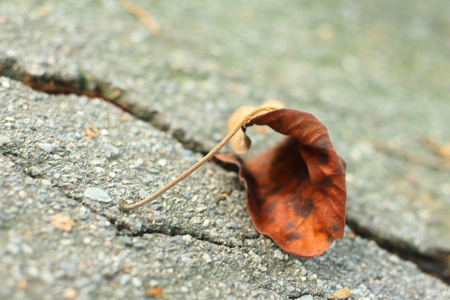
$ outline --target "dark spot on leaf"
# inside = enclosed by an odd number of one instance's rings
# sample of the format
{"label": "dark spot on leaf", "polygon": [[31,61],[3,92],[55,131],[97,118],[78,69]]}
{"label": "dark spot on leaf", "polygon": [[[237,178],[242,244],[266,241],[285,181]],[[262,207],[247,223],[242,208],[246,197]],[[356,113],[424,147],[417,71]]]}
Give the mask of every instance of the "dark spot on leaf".
{"label": "dark spot on leaf", "polygon": [[346,164],[345,160],[343,160],[340,156],[339,159],[339,163],[340,161],[339,169],[335,173],[340,175],[344,173],[346,168]]}
{"label": "dark spot on leaf", "polygon": [[294,240],[299,239],[301,238],[301,234],[297,232],[291,232],[287,234],[286,237],[287,240],[290,241]]}
{"label": "dark spot on leaf", "polygon": [[322,178],[316,182],[317,185],[323,187],[330,187],[334,184],[333,183],[330,177],[329,177],[325,175]]}
{"label": "dark spot on leaf", "polygon": [[286,229],[289,230],[293,229],[295,226],[291,223],[287,223],[285,226]]}
{"label": "dark spot on leaf", "polygon": [[336,233],[340,231],[341,231],[342,227],[342,225],[337,223],[332,225],[329,228],[329,229],[331,232]]}
{"label": "dark spot on leaf", "polygon": [[265,205],[263,204],[266,202],[266,198],[264,197],[260,197],[256,198],[256,204],[259,206]]}
{"label": "dark spot on leaf", "polygon": [[328,136],[325,134],[324,134],[319,137],[318,137],[314,143],[314,146],[320,150],[326,150],[329,148],[330,144]]}
{"label": "dark spot on leaf", "polygon": [[298,201],[293,205],[293,207],[294,211],[297,216],[300,216],[305,218],[309,216],[314,205],[311,199],[306,199]]}
{"label": "dark spot on leaf", "polygon": [[271,214],[274,209],[276,206],[278,202],[278,199],[270,203],[264,208],[265,212],[265,213],[270,214]]}
{"label": "dark spot on leaf", "polygon": [[255,207],[252,207],[250,208],[255,216],[259,218],[260,216],[259,210]]}
{"label": "dark spot on leaf", "polygon": [[327,243],[331,243],[329,244],[333,243],[334,239],[335,240],[333,236],[330,234],[328,234],[327,237]]}
{"label": "dark spot on leaf", "polygon": [[321,153],[319,157],[319,164],[322,166],[326,165],[326,163],[327,165],[329,161],[329,157],[328,154],[324,153]]}

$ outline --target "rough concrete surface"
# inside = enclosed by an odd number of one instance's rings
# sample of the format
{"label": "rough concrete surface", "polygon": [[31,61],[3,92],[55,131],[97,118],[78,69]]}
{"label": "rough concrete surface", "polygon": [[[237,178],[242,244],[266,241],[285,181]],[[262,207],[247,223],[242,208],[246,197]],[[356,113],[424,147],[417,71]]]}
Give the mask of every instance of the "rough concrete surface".
{"label": "rough concrete surface", "polygon": [[[256,234],[244,209],[245,201],[236,173],[227,173],[211,163],[175,190],[139,210],[128,213],[118,211],[117,199],[124,197],[133,200],[174,177],[198,155],[186,150],[168,135],[101,100],[74,96],[52,96],[34,91],[15,81],[1,77],[0,134],[3,140],[1,162],[2,177],[1,228],[2,243],[0,265],[2,269],[2,296],[8,299],[37,298],[99,298],[146,297],[155,288],[161,288],[166,299],[177,298],[295,298],[310,295],[320,299],[345,286],[351,287],[353,298],[434,299],[439,296],[450,296],[450,289],[444,283],[421,272],[413,263],[404,261],[368,241],[353,235],[337,242],[327,253],[314,259],[301,259],[283,253],[269,239]],[[53,228],[51,218],[62,213],[74,222],[71,230],[66,232]],[[100,131],[100,135],[89,137],[84,134],[91,123]],[[227,191],[232,195],[224,199],[214,195]]]}
{"label": "rough concrete surface", "polygon": [[[207,150],[225,134],[226,119],[231,111],[241,104],[258,105],[267,98],[278,98],[291,107],[312,112],[327,125],[339,154],[348,161],[348,221],[352,227],[397,251],[445,262],[450,252],[450,173],[388,155],[374,146],[378,140],[425,157],[432,157],[419,138],[428,135],[443,143],[450,141],[448,87],[450,66],[448,4],[433,0],[426,4],[419,1],[314,2],[232,1],[215,2],[193,1],[138,1],[161,23],[163,36],[152,36],[136,18],[124,11],[116,1],[4,1],[0,5],[0,74],[37,86],[52,83],[69,91],[85,91],[116,101],[142,120],[138,120],[105,101],[72,95],[56,97],[30,90],[3,76],[0,87],[1,118],[0,147],[5,168],[1,188],[9,195],[1,200],[0,218],[5,257],[0,267],[15,272],[7,278],[3,296],[40,298],[45,291],[50,298],[65,297],[143,297],[156,280],[164,292],[163,297],[245,298],[294,297],[309,295],[320,298],[348,284],[354,298],[435,298],[448,292],[448,287],[360,237],[340,241],[325,255],[309,261],[285,255],[254,230],[245,208],[244,190],[236,175],[209,164],[149,206],[127,213],[118,212],[116,201],[122,197],[135,202],[174,178],[202,156],[196,152]],[[42,228],[49,229],[50,216],[66,211],[75,222],[73,231],[41,234]],[[256,150],[265,147],[272,138],[251,133]],[[102,273],[109,260],[118,262],[111,276]],[[90,124],[99,130],[101,135],[84,136]],[[72,264],[71,275],[62,272],[59,264]],[[92,256],[81,262],[86,246],[92,247]],[[55,255],[61,247],[71,258]],[[242,265],[231,264],[242,255]],[[147,245],[171,245],[158,249]],[[229,192],[229,198],[215,196]],[[125,258],[137,256],[135,263]],[[148,265],[136,266],[141,259]],[[102,244],[110,245],[107,253]]]}
{"label": "rough concrete surface", "polygon": [[[428,156],[427,149],[417,138],[426,135],[434,136],[440,141],[450,141],[449,126],[450,103],[447,99],[449,58],[447,33],[450,26],[443,7],[449,4],[436,1],[426,5],[419,1],[363,3],[356,4],[352,1],[298,4],[294,0],[283,5],[268,1],[257,1],[214,3],[175,1],[139,2],[158,19],[165,31],[162,37],[152,36],[138,20],[123,10],[117,2],[65,1],[57,4],[52,1],[2,1],[2,27],[0,47],[3,74],[21,80],[31,77],[43,82],[55,80],[82,90],[96,91],[125,105],[141,118],[167,130],[192,149],[205,151],[224,136],[226,119],[231,111],[243,103],[257,105],[267,98],[278,98],[291,107],[312,112],[328,126],[339,153],[347,160],[349,192],[348,220],[367,234],[390,244],[400,245],[403,250],[444,260],[450,252],[450,201],[449,173],[438,171],[393,158],[373,147],[376,140],[388,141],[396,147]],[[266,145],[262,136],[255,136],[254,148],[260,149]]]}

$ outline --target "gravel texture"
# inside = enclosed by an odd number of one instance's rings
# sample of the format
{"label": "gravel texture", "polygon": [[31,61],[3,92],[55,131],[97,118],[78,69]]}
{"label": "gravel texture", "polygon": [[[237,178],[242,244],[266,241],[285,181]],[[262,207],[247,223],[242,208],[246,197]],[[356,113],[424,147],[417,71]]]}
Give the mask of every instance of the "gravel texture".
{"label": "gravel texture", "polygon": [[[137,1],[161,23],[162,37],[152,36],[136,18],[125,12],[115,0],[95,2],[84,0],[53,1],[7,0],[0,3],[0,74],[24,81],[66,86],[75,91],[90,91],[119,102],[143,121],[138,120],[107,103],[73,95],[52,97],[33,92],[7,77],[0,80],[0,151],[15,167],[23,180],[31,180],[53,193],[62,193],[64,201],[48,201],[44,192],[29,200],[43,205],[39,219],[48,224],[53,216],[66,210],[65,201],[84,208],[74,218],[90,225],[93,217],[102,216],[119,238],[113,244],[129,250],[147,249],[146,243],[133,240],[146,234],[157,235],[184,249],[182,238],[188,234],[196,242],[243,249],[257,247],[263,239],[253,228],[245,208],[244,191],[235,174],[209,164],[161,198],[138,210],[127,213],[119,212],[115,203],[121,196],[132,202],[144,198],[193,164],[201,156],[185,148],[205,151],[224,136],[227,116],[240,104],[257,105],[267,98],[278,98],[291,107],[312,112],[327,125],[336,148],[348,163],[348,223],[359,231],[397,250],[423,255],[448,262],[450,252],[450,173],[393,157],[375,147],[376,141],[383,141],[399,149],[430,158],[434,157],[419,138],[430,135],[442,143],[450,141],[450,124],[448,35],[450,24],[447,14],[449,4],[434,0],[425,4],[420,1],[362,1],[287,2],[282,5],[272,1],[218,2],[192,1]],[[266,287],[259,276],[253,284],[264,291],[257,295],[243,293],[241,297],[294,297],[325,294],[339,287],[338,281],[325,281],[324,285],[301,283],[295,292]],[[402,277],[409,270],[401,260],[400,273],[383,277],[394,281],[400,278],[399,292],[413,287],[411,295],[399,298],[432,297],[439,290],[431,279],[419,285],[413,284],[414,280]],[[17,205],[0,211],[0,223],[13,227],[27,220],[21,212],[24,202],[19,200]],[[394,297],[385,283],[379,288],[364,281],[360,297]],[[255,150],[263,149],[277,137],[251,133]],[[149,277],[136,278],[124,276],[120,281],[130,285],[148,284]],[[13,241],[0,249],[19,253],[22,241],[13,236]],[[357,239],[357,255],[372,255],[373,261],[384,261],[378,254],[359,252],[366,241]],[[4,189],[22,199],[37,191],[8,189]],[[355,275],[349,288],[357,290],[362,281]],[[16,280],[6,286],[17,288],[25,283]],[[384,267],[364,260],[371,269]],[[203,261],[216,261],[210,252]],[[77,297],[69,288],[64,297]],[[169,298],[181,292],[168,289]],[[327,275],[323,269],[317,274],[320,279]],[[211,287],[221,280],[211,277]],[[380,250],[369,242],[373,252]],[[24,288],[28,295],[39,295]],[[352,248],[343,241],[336,244]],[[50,295],[60,298],[60,291]],[[216,196],[228,192],[228,197]],[[369,277],[368,282],[380,280]]]}
{"label": "gravel texture", "polygon": [[[120,196],[135,200],[146,196],[147,192],[163,184],[200,156],[187,150],[169,135],[101,100],[75,96],[52,96],[32,90],[15,81],[0,77],[0,136],[8,142],[1,146],[0,165],[0,207],[0,299],[142,299],[162,292],[161,299],[323,299],[347,285],[352,292],[350,299],[442,299],[450,296],[450,288],[439,280],[423,273],[414,265],[378,247],[375,243],[356,236],[347,227],[345,239],[339,240],[323,255],[313,259],[302,259],[285,254],[269,239],[256,233],[243,206],[245,201],[241,184],[234,173],[228,173],[212,164],[207,165],[177,188],[149,205],[128,213],[118,211],[116,201]],[[89,137],[84,134],[92,124],[100,134]],[[214,196],[224,192],[231,193],[226,199]],[[42,149],[41,144],[53,145],[50,152]]]}
{"label": "gravel texture", "polygon": [[[226,119],[231,111],[241,104],[258,105],[267,98],[278,98],[291,107],[312,112],[327,125],[338,152],[348,163],[348,221],[360,231],[397,249],[442,259],[450,255],[450,173],[432,169],[393,157],[375,148],[374,143],[379,140],[387,142],[397,148],[427,157],[432,156],[418,137],[431,135],[441,142],[450,142],[450,116],[449,87],[448,32],[450,25],[446,12],[449,4],[435,0],[425,4],[420,1],[362,1],[288,2],[282,5],[269,1],[221,2],[187,1],[138,1],[162,24],[162,37],[152,36],[136,18],[123,10],[116,1],[14,1],[10,0],[0,3],[0,73],[23,80],[32,77],[41,82],[56,81],[80,90],[95,91],[124,104],[138,116],[167,131],[191,149],[207,150],[224,135]],[[89,153],[99,172],[120,173],[102,166],[100,161],[119,156],[128,142],[118,146],[107,140],[99,146],[105,155]],[[54,139],[36,144],[43,157],[58,150]],[[162,157],[153,168],[155,172],[164,166],[186,167],[189,163],[174,165],[170,157]],[[191,203],[204,207],[205,196],[197,193],[201,188],[188,192]],[[262,149],[270,138],[252,134],[254,148]],[[159,180],[157,185],[168,179],[149,172],[149,178]],[[164,203],[154,203],[155,212],[165,212]],[[138,163],[147,164],[140,154],[134,158]],[[79,197],[86,192],[80,188],[73,191]],[[130,193],[126,184],[121,193]],[[78,134],[83,136],[83,126]],[[199,214],[213,214],[209,211]]]}

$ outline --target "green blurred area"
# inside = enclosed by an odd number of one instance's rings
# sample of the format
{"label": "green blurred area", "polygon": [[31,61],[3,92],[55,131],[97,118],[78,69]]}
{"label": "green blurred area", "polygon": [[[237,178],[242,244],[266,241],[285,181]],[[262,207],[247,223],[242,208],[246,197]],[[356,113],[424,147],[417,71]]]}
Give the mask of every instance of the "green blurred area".
{"label": "green blurred area", "polygon": [[448,15],[450,4],[445,1],[320,1],[229,1],[220,3],[199,1],[190,3],[188,7],[177,1],[148,1],[142,3],[159,19],[169,38],[176,40],[181,51],[189,50],[190,55],[198,55],[215,66],[220,74],[235,80],[236,84],[250,82],[254,88],[266,93],[267,98],[276,97],[299,109],[311,110],[320,115],[323,110],[333,110],[340,111],[341,118],[357,118],[350,121],[354,129],[352,135],[361,133],[365,138],[376,137],[382,139],[391,138],[395,135],[412,138],[414,134],[433,134],[443,141],[450,140],[449,126],[450,104],[448,97],[450,90],[450,19]]}
{"label": "green blurred area", "polygon": [[221,68],[238,73],[257,71],[259,76],[265,76],[274,80],[279,84],[291,83],[296,81],[302,85],[313,84],[312,78],[320,77],[309,72],[308,65],[315,65],[314,72],[334,71],[337,78],[353,79],[355,83],[376,87],[383,88],[383,83],[411,89],[417,92],[427,89],[435,89],[438,95],[443,96],[442,89],[448,89],[450,54],[450,18],[448,18],[449,3],[445,1],[358,1],[287,1],[282,3],[275,1],[230,1],[219,3],[198,1],[197,6],[187,7],[175,1],[157,1],[150,4],[171,14],[161,17],[170,19],[168,31],[181,31],[186,35],[182,42],[191,49],[196,48],[199,53],[210,57],[221,64]]}

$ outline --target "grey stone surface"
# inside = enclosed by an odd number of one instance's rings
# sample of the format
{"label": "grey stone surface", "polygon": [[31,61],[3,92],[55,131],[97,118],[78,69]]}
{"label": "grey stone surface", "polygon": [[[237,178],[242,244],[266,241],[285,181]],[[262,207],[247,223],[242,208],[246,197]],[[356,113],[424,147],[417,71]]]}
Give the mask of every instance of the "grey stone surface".
{"label": "grey stone surface", "polygon": [[[69,197],[80,200],[87,206],[115,221],[116,225],[135,233],[150,231],[158,231],[166,233],[177,232],[187,233],[232,245],[241,245],[242,241],[236,237],[256,237],[257,233],[253,228],[246,212],[243,187],[239,184],[236,173],[227,173],[213,163],[199,170],[162,197],[139,209],[126,214],[119,212],[116,201],[121,197],[131,202],[140,201],[142,191],[155,191],[173,179],[202,157],[200,155],[185,151],[181,144],[174,142],[170,135],[161,132],[142,121],[121,121],[125,113],[101,100],[72,96],[53,98],[41,93],[31,93],[28,100],[23,97],[17,99],[16,88],[23,94],[31,92],[25,87],[14,82],[13,89],[2,90],[2,103],[6,104],[1,116],[16,115],[14,124],[7,120],[2,127],[8,130],[4,135],[13,138],[13,144],[2,148],[5,153],[14,153],[29,175],[45,178],[48,185],[57,186]],[[43,142],[56,144],[54,152],[41,151],[35,145]],[[91,137],[84,135],[91,124],[102,134]],[[114,158],[108,158],[107,153],[112,146],[120,149],[120,154]],[[227,199],[215,196],[226,192],[232,194]],[[89,109],[76,111],[76,107],[89,106]],[[45,117],[40,116],[41,111],[47,112]],[[187,198],[181,192],[190,194]]]}
{"label": "grey stone surface", "polygon": [[[420,1],[380,1],[374,2],[334,1],[298,3],[294,0],[283,4],[267,1],[228,2],[176,1],[140,2],[161,23],[164,31],[163,37],[152,36],[137,19],[125,12],[116,1],[91,2],[87,1],[10,1],[1,2],[0,63],[3,74],[22,79],[29,75],[45,81],[57,79],[76,88],[99,92],[126,105],[140,117],[166,130],[195,149],[208,149],[225,134],[225,122],[230,112],[241,104],[257,105],[267,98],[279,98],[291,107],[312,112],[327,125],[338,152],[348,161],[348,221],[367,234],[403,250],[443,259],[450,253],[450,174],[431,169],[392,157],[375,149],[373,142],[379,140],[387,141],[399,148],[426,156],[430,155],[416,137],[423,135],[435,135],[441,142],[450,141],[450,103],[448,99],[449,65],[447,32],[450,25],[446,12],[450,9],[447,2],[435,1],[425,4]],[[267,144],[267,137],[252,134],[254,148],[261,149]],[[120,155],[116,146],[104,144],[105,159]]]}
{"label": "grey stone surface", "polygon": [[99,188],[94,188],[90,187],[86,189],[84,193],[84,197],[90,199],[90,200],[94,200],[102,202],[108,202],[112,201],[112,200],[107,193],[103,190]]}
{"label": "grey stone surface", "polygon": [[[0,103],[9,103],[3,111],[0,150],[29,176],[79,202],[91,210],[104,216],[123,234],[136,235],[149,232],[192,237],[232,247],[245,245],[245,241],[258,238],[245,211],[243,190],[235,175],[210,164],[162,198],[139,210],[128,214],[119,213],[115,206],[117,198],[142,199],[195,162],[200,157],[173,141],[172,136],[194,150],[207,150],[225,134],[226,119],[231,111],[241,104],[258,105],[267,98],[279,98],[291,107],[312,112],[327,125],[337,150],[348,162],[348,222],[365,233],[395,248],[444,260],[450,253],[450,174],[392,157],[373,147],[376,140],[386,141],[397,147],[426,157],[431,155],[417,137],[430,134],[443,142],[450,142],[450,125],[448,32],[450,27],[448,2],[434,0],[425,4],[420,1],[342,1],[304,2],[288,1],[282,5],[273,1],[217,2],[193,1],[139,1],[158,20],[165,31],[162,37],[152,36],[137,19],[125,12],[116,1],[19,1],[7,0],[0,3],[0,74],[26,81],[32,78],[42,83],[56,82],[78,90],[92,91],[122,103],[142,119],[169,133],[164,133],[140,121],[124,122],[118,113],[108,119],[111,107],[83,97],[55,97],[60,102],[48,101],[47,96],[29,92],[14,81],[2,79],[0,86]],[[86,188],[101,188],[113,200],[105,204],[85,196]],[[275,137],[251,133],[255,150],[263,148]],[[89,124],[100,130],[101,135],[90,138],[84,135]],[[54,212],[63,210],[61,203],[49,201]],[[79,218],[88,223],[91,219],[89,213],[81,212]],[[10,220],[10,215],[0,211],[0,220]],[[214,196],[225,192],[231,193],[226,199]],[[14,253],[18,249],[13,242],[8,248]],[[132,241],[133,247],[138,248],[144,244]],[[44,202],[46,195],[37,195]]]}
{"label": "grey stone surface", "polygon": [[[180,144],[148,124],[128,115],[128,121],[122,121],[124,112],[102,100],[73,96],[52,96],[34,91],[15,81],[1,76],[0,82],[8,82],[9,88],[0,90],[0,136],[11,137],[12,143],[2,146],[0,158],[0,193],[4,196],[0,202],[0,265],[1,297],[9,299],[99,299],[146,298],[156,288],[162,288],[164,299],[281,299],[307,297],[321,300],[347,285],[352,291],[351,299],[433,299],[450,297],[450,288],[439,280],[423,273],[412,263],[403,260],[346,229],[346,238],[338,241],[324,255],[311,259],[297,258],[284,253],[269,239],[254,232],[243,206],[242,187],[234,173],[227,173],[213,164],[209,164],[175,190],[150,205],[129,213],[119,212],[115,202],[97,202],[84,197],[86,186],[94,184],[115,199],[125,196],[130,199],[138,199],[139,191],[150,189],[173,177],[199,155],[184,150]],[[57,214],[68,216],[74,222],[71,231],[63,231],[52,226],[51,220]],[[118,158],[106,158],[103,151],[105,143],[121,149]],[[36,143],[52,143],[56,145],[55,152],[48,153],[37,148]],[[103,134],[91,137],[83,135],[90,123]],[[225,189],[232,194],[227,199],[215,198]],[[90,163],[101,159],[105,164]],[[167,160],[168,164],[160,164],[160,160]],[[16,121],[5,121],[10,116]],[[236,226],[225,226],[231,222]]]}

